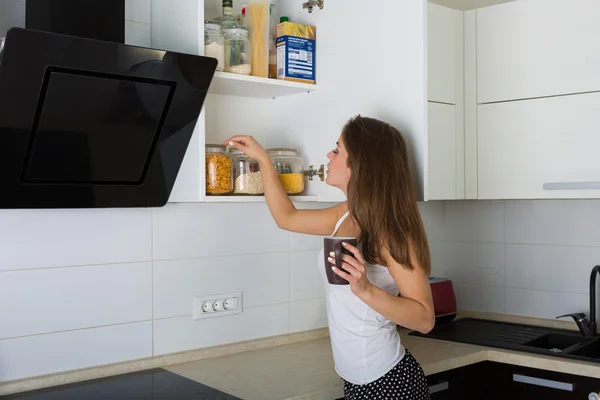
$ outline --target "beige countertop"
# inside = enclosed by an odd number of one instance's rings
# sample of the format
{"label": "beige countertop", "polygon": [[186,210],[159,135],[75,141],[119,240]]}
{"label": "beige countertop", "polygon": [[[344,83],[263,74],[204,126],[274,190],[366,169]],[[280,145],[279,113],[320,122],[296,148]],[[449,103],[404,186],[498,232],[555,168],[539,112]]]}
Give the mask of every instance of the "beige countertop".
{"label": "beige countertop", "polygon": [[[332,400],[343,397],[343,383],[334,370],[329,336],[307,341],[185,363],[166,367],[170,371],[236,396],[244,400],[282,400],[286,399],[301,400]],[[600,364],[561,359],[554,357],[454,343],[432,339],[409,336],[407,330],[400,331],[403,344],[419,362],[427,375],[433,374],[486,360],[593,377],[600,378]],[[565,328],[573,327],[565,324],[557,325],[551,321],[539,320],[537,324]],[[527,319],[528,323],[532,323],[531,319]]]}
{"label": "beige countertop", "polygon": [[[343,397],[343,382],[334,370],[332,352],[329,337],[303,342],[192,362],[168,367],[165,369],[246,400],[265,400],[302,399],[331,400]],[[421,364],[426,374],[430,374],[486,360],[486,350],[472,346],[464,346],[407,336],[407,332],[401,332],[403,343]]]}

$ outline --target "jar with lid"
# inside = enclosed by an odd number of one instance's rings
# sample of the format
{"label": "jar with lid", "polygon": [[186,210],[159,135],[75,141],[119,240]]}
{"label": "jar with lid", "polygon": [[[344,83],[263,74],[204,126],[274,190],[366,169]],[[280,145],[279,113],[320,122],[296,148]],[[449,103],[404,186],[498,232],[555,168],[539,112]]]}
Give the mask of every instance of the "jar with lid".
{"label": "jar with lid", "polygon": [[218,21],[212,20],[208,20],[204,22],[204,54],[205,56],[214,58],[218,60],[217,71],[224,71],[224,38],[221,26]]}
{"label": "jar with lid", "polygon": [[232,189],[232,161],[226,150],[226,146],[215,144],[206,144],[205,149],[206,187],[206,195],[225,195],[231,193]]}
{"label": "jar with lid", "polygon": [[233,165],[233,178],[234,182],[233,189],[233,194],[238,195],[263,195],[264,192],[261,175],[258,161],[252,159],[239,150],[233,148],[230,152]]}
{"label": "jar with lid", "polygon": [[224,30],[224,36],[225,44],[224,48],[225,52],[225,68],[225,72],[229,72],[246,75],[250,75],[251,71],[251,43],[248,30],[244,27],[236,25],[234,27]]}
{"label": "jar with lid", "polygon": [[272,148],[267,150],[267,152],[273,162],[273,164],[283,187],[287,194],[294,195],[302,193],[304,189],[304,163],[301,157],[299,157],[296,149],[288,148]]}

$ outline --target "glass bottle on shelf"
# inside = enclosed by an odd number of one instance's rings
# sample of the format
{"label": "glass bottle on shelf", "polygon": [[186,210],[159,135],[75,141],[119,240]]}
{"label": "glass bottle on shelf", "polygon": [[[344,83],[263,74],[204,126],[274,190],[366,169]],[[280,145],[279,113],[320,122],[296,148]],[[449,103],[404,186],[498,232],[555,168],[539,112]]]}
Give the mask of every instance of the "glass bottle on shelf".
{"label": "glass bottle on shelf", "polygon": [[261,175],[258,161],[250,158],[238,149],[231,149],[230,154],[233,165],[233,178],[234,182],[233,187],[233,195],[263,195],[264,192]]}
{"label": "glass bottle on shelf", "polygon": [[217,18],[217,21],[221,24],[223,31],[232,27],[237,24],[237,20],[233,15],[233,0],[223,0],[222,5],[222,16]]}
{"label": "glass bottle on shelf", "polygon": [[205,144],[205,164],[206,186],[206,195],[226,195],[232,192],[232,161],[226,150],[225,146],[217,144]]}
{"label": "glass bottle on shelf", "polygon": [[287,194],[292,195],[296,195],[302,193],[304,190],[304,162],[302,158],[298,156],[297,149],[289,148],[272,148],[267,150],[267,152],[272,161],[279,178],[279,179]]}

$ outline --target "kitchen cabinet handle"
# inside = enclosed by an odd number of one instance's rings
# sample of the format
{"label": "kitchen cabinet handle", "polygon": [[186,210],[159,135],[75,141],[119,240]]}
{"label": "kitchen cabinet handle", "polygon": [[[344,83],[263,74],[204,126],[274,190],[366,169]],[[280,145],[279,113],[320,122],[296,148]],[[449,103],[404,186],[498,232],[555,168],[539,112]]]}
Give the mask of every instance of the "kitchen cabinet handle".
{"label": "kitchen cabinet handle", "polygon": [[551,182],[549,183],[543,183],[543,189],[546,190],[600,190],[600,182]]}
{"label": "kitchen cabinet handle", "polygon": [[545,387],[567,391],[574,392],[574,384],[570,383],[550,380],[539,378],[518,374],[513,374],[513,381],[527,384]]}
{"label": "kitchen cabinet handle", "polygon": [[432,394],[444,391],[449,389],[449,382],[447,381],[441,381],[429,387],[430,394]]}

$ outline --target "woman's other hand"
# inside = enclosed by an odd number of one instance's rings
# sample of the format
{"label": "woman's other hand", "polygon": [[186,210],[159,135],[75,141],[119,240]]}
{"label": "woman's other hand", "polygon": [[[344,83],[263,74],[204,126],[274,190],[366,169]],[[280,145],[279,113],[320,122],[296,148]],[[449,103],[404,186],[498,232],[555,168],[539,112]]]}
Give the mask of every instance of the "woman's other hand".
{"label": "woman's other hand", "polygon": [[344,242],[342,245],[353,254],[353,257],[342,253],[342,268],[349,273],[344,272],[335,267],[336,261],[333,257],[328,257],[329,261],[333,264],[332,268],[335,273],[346,280],[350,283],[351,290],[357,297],[362,298],[369,293],[373,285],[368,281],[366,271],[366,263],[360,250],[354,246]]}

